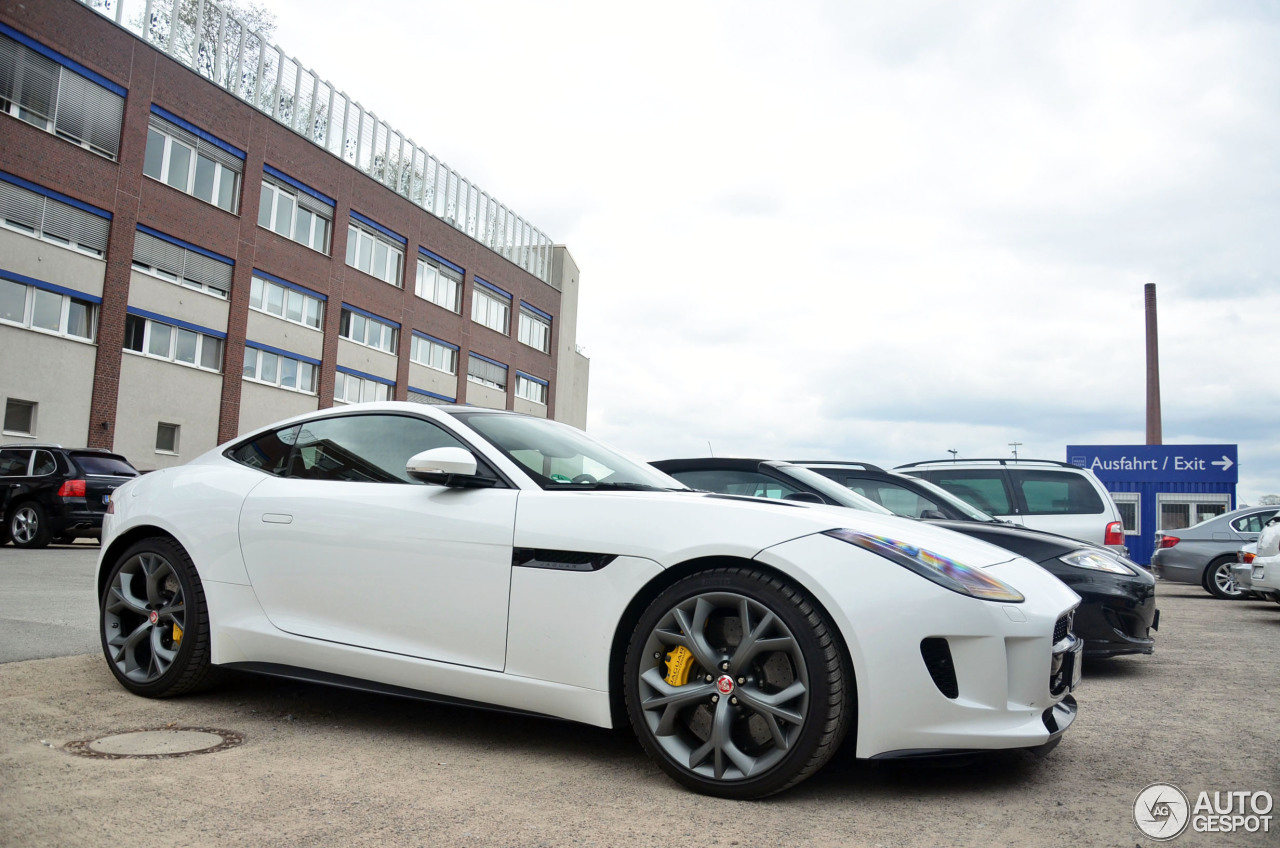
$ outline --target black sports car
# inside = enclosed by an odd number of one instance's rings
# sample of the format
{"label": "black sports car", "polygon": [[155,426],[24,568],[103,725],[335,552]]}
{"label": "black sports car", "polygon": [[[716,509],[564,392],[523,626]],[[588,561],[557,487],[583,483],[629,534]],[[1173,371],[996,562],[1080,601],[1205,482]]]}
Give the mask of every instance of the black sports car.
{"label": "black sports car", "polygon": [[1075,591],[1083,599],[1075,618],[1075,633],[1085,641],[1085,656],[1097,657],[1154,652],[1153,632],[1158,628],[1155,581],[1147,570],[1110,549],[1098,545],[1001,521],[981,512],[929,482],[862,463],[793,462],[729,458],[698,458],[656,461],[651,464],[693,488],[728,494],[805,501],[875,511],[883,509],[911,518],[924,520],[1002,547],[1041,565]]}

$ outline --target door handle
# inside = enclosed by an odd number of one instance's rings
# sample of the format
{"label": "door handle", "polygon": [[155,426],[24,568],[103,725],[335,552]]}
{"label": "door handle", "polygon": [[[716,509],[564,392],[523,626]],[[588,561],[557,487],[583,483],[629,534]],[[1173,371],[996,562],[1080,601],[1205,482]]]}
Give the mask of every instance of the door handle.
{"label": "door handle", "polygon": [[293,516],[288,514],[274,513],[265,513],[261,516],[264,523],[281,524],[291,524],[293,520]]}

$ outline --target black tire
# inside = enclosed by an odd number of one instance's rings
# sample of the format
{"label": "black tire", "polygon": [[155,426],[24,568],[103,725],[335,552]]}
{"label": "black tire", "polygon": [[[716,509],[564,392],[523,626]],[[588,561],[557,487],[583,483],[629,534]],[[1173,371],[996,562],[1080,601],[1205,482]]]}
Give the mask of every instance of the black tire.
{"label": "black tire", "polygon": [[[672,778],[694,791],[727,798],[754,799],[780,792],[813,775],[838,750],[855,711],[852,680],[834,627],[809,596],[783,580],[752,568],[720,568],[685,577],[661,593],[642,614],[632,634],[624,666],[624,692],[629,719],[645,750]],[[767,648],[755,647],[767,638]]]}
{"label": "black tire", "polygon": [[43,506],[35,501],[25,501],[12,508],[6,521],[6,529],[16,547],[33,549],[46,547],[50,543],[51,535],[46,512]]}
{"label": "black tire", "polygon": [[155,537],[139,541],[123,552],[112,564],[100,602],[101,643],[109,668],[123,687],[136,694],[155,698],[170,697],[196,691],[213,683],[208,616],[201,581],[187,552],[171,538]]}
{"label": "black tire", "polygon": [[1203,581],[1204,588],[1212,595],[1217,598],[1227,600],[1240,600],[1244,598],[1246,593],[1236,584],[1231,570],[1236,561],[1234,556],[1220,557],[1210,562],[1205,571]]}

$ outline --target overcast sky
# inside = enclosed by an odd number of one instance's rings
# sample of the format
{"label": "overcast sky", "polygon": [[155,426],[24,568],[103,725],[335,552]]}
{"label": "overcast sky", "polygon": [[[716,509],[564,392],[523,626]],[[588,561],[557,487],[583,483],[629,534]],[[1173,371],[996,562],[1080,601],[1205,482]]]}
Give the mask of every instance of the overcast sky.
{"label": "overcast sky", "polygon": [[1066,444],[1141,444],[1145,437],[1143,285],[1158,284],[1165,443],[1239,443],[1241,503],[1280,490],[1280,285],[1280,7],[1273,3],[754,2],[428,2],[417,0],[262,0],[276,14],[279,45],[567,247],[581,268],[579,343],[591,357],[589,431],[646,459],[702,455],[853,459],[889,465],[948,456],[1010,456],[1065,459]]}

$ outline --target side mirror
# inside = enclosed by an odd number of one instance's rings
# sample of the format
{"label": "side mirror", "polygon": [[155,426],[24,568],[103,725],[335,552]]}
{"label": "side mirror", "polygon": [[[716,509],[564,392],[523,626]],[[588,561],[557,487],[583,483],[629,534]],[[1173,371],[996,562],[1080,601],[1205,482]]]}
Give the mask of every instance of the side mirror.
{"label": "side mirror", "polygon": [[809,492],[792,492],[781,499],[788,501],[817,504],[825,504],[825,502],[819,495]]}
{"label": "side mirror", "polygon": [[458,447],[440,447],[421,452],[411,457],[406,464],[406,472],[410,477],[423,482],[453,487],[487,487],[495,485],[496,480],[477,476],[477,462],[471,451]]}

